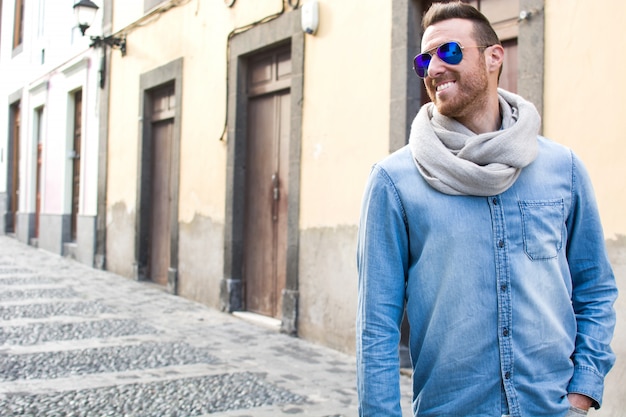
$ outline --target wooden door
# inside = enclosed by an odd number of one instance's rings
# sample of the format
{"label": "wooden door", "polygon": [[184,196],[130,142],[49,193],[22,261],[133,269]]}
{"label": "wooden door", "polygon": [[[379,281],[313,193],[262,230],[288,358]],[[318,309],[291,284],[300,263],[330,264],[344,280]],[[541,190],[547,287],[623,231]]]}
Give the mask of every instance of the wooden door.
{"label": "wooden door", "polygon": [[71,205],[70,238],[72,241],[76,241],[77,233],[77,224],[79,211],[80,193],[81,167],[80,161],[82,132],[82,91],[78,91],[74,96],[74,116],[73,139],[73,148],[71,152],[72,158],[72,188]]}
{"label": "wooden door", "polygon": [[37,156],[36,179],[36,199],[35,216],[34,237],[37,238],[39,237],[39,221],[41,210],[41,178],[42,156],[42,144],[40,141],[37,145]]}
{"label": "wooden door", "polygon": [[250,99],[248,105],[248,129],[246,153],[246,191],[244,237],[244,265],[243,269],[247,310],[267,316],[279,317],[282,310],[282,291],[285,287],[286,277],[288,176],[290,116],[290,94],[288,88],[290,80],[291,64],[289,50],[281,50],[251,60],[249,84]]}
{"label": "wooden door", "polygon": [[11,140],[12,138],[10,169],[10,188],[9,196],[10,200],[9,205],[9,216],[7,224],[7,233],[15,233],[17,224],[17,215],[19,208],[20,180],[19,172],[20,152],[20,134],[21,116],[20,103],[11,106]]}
{"label": "wooden door", "polygon": [[150,209],[148,251],[148,268],[147,272],[149,279],[156,283],[164,286],[168,284],[168,274],[171,258],[171,223],[172,185],[171,176],[172,142],[174,119],[174,91],[172,86],[157,91],[152,94],[151,161]]}
{"label": "wooden door", "polygon": [[43,145],[42,133],[43,121],[43,108],[38,108],[36,114],[37,130],[36,134],[37,148],[36,169],[35,188],[35,204],[34,237],[39,238],[39,227],[41,208],[41,185]]}

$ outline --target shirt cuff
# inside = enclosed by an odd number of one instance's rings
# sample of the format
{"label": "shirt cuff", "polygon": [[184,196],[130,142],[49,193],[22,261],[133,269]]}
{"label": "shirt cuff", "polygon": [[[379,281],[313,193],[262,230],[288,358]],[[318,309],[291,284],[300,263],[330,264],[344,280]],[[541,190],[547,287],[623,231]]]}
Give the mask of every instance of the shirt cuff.
{"label": "shirt cuff", "polygon": [[604,387],[604,377],[600,375],[592,368],[584,366],[575,366],[573,375],[568,387],[568,393],[575,393],[584,395],[592,399],[593,401],[592,407],[599,409],[601,406]]}

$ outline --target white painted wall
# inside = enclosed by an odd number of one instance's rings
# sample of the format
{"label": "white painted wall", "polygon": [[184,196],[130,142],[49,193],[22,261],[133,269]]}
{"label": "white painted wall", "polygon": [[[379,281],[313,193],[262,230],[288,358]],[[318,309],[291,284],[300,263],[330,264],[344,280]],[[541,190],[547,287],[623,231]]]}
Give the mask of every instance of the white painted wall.
{"label": "white painted wall", "polygon": [[[68,157],[68,152],[71,148],[72,93],[79,89],[83,89],[83,130],[80,214],[95,215],[97,202],[98,132],[99,117],[98,102],[100,92],[98,84],[99,49],[89,48],[89,36],[82,37],[74,19],[73,0],[56,1],[33,0],[24,2],[24,35],[21,52],[15,53],[12,48],[14,20],[14,1],[3,1],[0,55],[0,133],[0,192],[7,192],[7,162],[9,97],[21,89],[20,186],[19,213],[31,213],[35,211],[37,136],[37,108],[44,107],[42,124],[43,154],[41,188],[41,212],[45,214],[67,214],[71,209],[71,161]],[[99,11],[90,33],[100,35],[101,15]]]}

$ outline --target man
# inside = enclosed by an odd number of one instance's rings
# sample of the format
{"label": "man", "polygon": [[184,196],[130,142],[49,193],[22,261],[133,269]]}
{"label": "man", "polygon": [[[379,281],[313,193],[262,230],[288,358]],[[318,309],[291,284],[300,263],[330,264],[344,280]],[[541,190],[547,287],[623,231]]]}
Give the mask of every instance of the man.
{"label": "man", "polygon": [[434,4],[423,18],[422,53],[415,58],[415,70],[423,79],[432,102],[422,107],[413,123],[408,145],[373,167],[363,200],[358,246],[359,296],[357,323],[357,362],[360,416],[401,416],[398,355],[401,322],[405,309],[410,325],[410,350],[413,369],[413,415],[418,416],[560,417],[585,415],[590,407],[600,408],[604,378],[615,361],[610,345],[615,323],[613,304],[618,292],[606,252],[602,229],[590,180],[581,162],[569,149],[538,136],[540,118],[533,105],[516,95],[497,88],[504,50],[487,19],[473,7],[462,3]]}

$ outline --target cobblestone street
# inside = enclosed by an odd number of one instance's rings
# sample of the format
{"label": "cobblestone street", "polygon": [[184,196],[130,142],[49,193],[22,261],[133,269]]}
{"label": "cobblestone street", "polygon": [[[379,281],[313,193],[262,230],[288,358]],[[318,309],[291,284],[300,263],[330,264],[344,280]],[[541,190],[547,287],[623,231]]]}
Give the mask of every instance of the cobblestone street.
{"label": "cobblestone street", "polygon": [[[353,416],[357,413],[353,357],[275,331],[166,293],[159,288],[86,267],[78,263],[22,244],[8,237],[0,237],[0,412],[1,416],[232,416]],[[409,415],[410,378],[403,377],[404,406],[405,415]]]}

